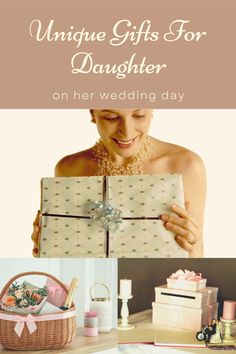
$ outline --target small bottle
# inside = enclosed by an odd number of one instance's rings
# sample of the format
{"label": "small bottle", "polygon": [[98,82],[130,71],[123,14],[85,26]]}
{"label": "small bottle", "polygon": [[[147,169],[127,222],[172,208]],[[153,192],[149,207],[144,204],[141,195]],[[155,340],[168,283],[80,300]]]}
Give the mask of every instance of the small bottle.
{"label": "small bottle", "polygon": [[84,335],[87,336],[97,336],[98,334],[98,316],[96,312],[94,311],[86,311],[84,315]]}

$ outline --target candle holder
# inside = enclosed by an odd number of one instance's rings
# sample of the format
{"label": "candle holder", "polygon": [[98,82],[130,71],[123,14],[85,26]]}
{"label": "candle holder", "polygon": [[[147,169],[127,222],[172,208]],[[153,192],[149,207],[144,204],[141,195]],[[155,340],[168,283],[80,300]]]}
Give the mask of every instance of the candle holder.
{"label": "candle holder", "polygon": [[130,330],[135,328],[135,325],[131,324],[129,324],[128,319],[129,316],[128,301],[129,300],[133,298],[133,295],[127,296],[122,295],[118,295],[118,299],[121,299],[122,301],[121,314],[121,319],[119,324],[118,325],[118,329],[121,330]]}
{"label": "candle holder", "polygon": [[228,320],[221,317],[221,321],[223,324],[225,328],[225,332],[223,338],[223,343],[234,343],[236,340],[232,335],[232,331],[231,328],[234,322],[235,324],[236,320],[236,319],[232,320]]}

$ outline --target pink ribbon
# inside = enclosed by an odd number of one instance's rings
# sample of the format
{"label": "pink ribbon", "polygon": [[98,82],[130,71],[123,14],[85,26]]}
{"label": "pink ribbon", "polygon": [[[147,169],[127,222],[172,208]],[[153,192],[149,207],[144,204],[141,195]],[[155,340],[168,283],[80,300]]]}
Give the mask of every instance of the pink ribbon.
{"label": "pink ribbon", "polygon": [[198,281],[202,279],[202,274],[200,273],[195,273],[194,271],[184,270],[184,271],[180,269],[176,272],[171,274],[170,279],[179,280],[196,281]]}
{"label": "pink ribbon", "polygon": [[26,316],[13,315],[9,314],[1,313],[0,311],[0,319],[12,321],[17,322],[15,327],[15,331],[19,338],[20,337],[21,337],[25,324],[26,324],[30,334],[34,333],[36,331],[37,327],[36,322],[55,320],[57,320],[69,318],[75,316],[76,313],[74,309],[73,311],[64,312],[52,314],[45,315],[39,316],[41,315],[35,316],[35,317],[30,314]]}
{"label": "pink ribbon", "polygon": [[31,334],[35,332],[37,328],[34,317],[30,314],[29,314],[25,317],[16,315],[12,320],[15,322],[17,322],[15,327],[14,329],[19,338],[20,337],[21,337],[25,324],[26,324],[29,332]]}

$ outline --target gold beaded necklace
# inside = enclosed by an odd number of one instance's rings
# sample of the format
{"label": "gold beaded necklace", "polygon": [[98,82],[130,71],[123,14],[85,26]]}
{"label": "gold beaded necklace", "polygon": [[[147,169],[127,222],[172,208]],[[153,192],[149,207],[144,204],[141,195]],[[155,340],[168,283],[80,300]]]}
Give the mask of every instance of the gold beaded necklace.
{"label": "gold beaded necklace", "polygon": [[129,163],[125,166],[118,166],[112,161],[110,156],[101,138],[98,142],[97,142],[93,148],[93,153],[94,159],[97,163],[97,167],[96,176],[127,175],[131,175],[142,174],[144,165],[150,160],[152,153],[152,142],[151,137],[147,136],[144,141],[140,149],[137,154],[133,159],[133,161]]}

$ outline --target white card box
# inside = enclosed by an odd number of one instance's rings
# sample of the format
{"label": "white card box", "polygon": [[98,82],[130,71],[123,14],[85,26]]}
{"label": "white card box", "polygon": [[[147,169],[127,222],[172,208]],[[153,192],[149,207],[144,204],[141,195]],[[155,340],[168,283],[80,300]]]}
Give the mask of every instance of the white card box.
{"label": "white card box", "polygon": [[156,302],[165,304],[174,305],[184,306],[198,309],[202,309],[208,305],[208,292],[206,291],[199,291],[195,292],[186,290],[176,289],[170,289],[165,285],[161,285],[163,286],[156,287],[155,290],[155,300]]}
{"label": "white card box", "polygon": [[152,319],[153,325],[161,326],[165,326],[175,328],[191,330],[197,330],[195,331],[201,330],[202,325],[207,323],[208,319],[208,308],[199,309],[182,306],[175,305],[165,304],[155,302],[152,303],[153,309],[153,315]]}
{"label": "white card box", "polygon": [[194,330],[199,331],[203,324],[210,324],[212,320],[218,318],[218,308],[219,304],[215,303],[206,307],[199,309],[182,306],[166,304],[156,302],[152,303],[153,308],[152,317],[152,321],[154,325],[172,327],[181,329]]}

